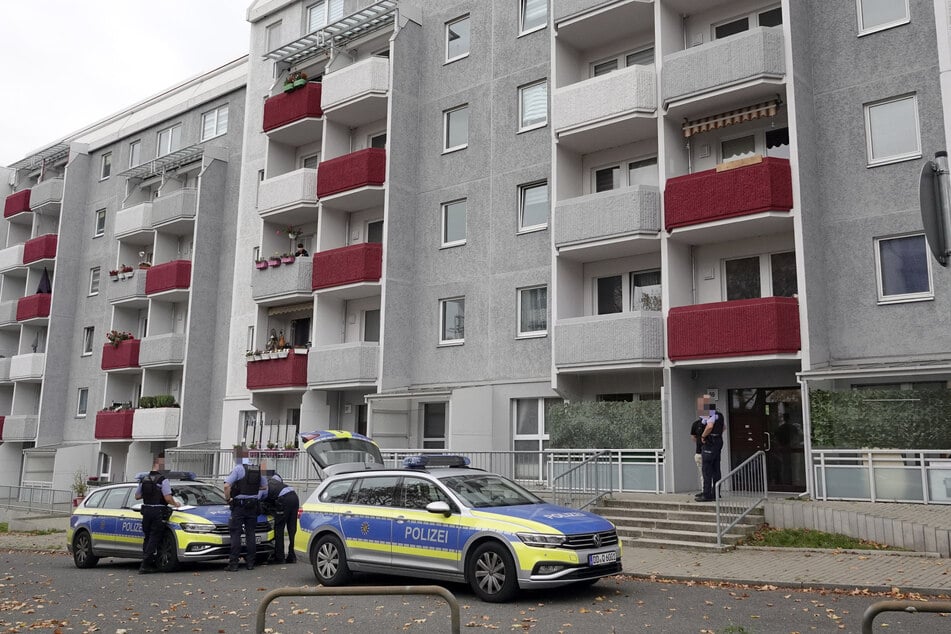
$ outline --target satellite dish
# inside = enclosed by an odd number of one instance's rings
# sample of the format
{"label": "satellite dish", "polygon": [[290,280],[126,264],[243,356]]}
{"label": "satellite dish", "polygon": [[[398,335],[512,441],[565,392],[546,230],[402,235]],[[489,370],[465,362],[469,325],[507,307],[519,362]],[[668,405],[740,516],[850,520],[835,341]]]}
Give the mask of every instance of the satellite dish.
{"label": "satellite dish", "polygon": [[941,266],[947,267],[951,250],[951,200],[949,196],[949,178],[948,156],[946,151],[935,152],[935,159],[924,164],[920,175],[919,198],[923,225],[927,241],[935,258]]}

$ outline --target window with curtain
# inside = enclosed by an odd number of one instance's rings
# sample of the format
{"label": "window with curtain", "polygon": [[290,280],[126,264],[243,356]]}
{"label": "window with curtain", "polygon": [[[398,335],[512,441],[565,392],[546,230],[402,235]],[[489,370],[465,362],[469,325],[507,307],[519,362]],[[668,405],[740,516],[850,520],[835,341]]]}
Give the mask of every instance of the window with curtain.
{"label": "window with curtain", "polygon": [[129,148],[130,153],[129,168],[138,166],[141,162],[141,140],[137,140],[130,143]]}
{"label": "window with curtain", "polygon": [[660,311],[662,307],[661,284],[661,270],[652,270],[650,271],[635,272],[631,274],[631,298],[633,311]]}
{"label": "window with curtain", "polygon": [[521,0],[520,11],[521,22],[520,27],[520,34],[524,34],[530,32],[543,28],[547,26],[548,16],[548,0]]}
{"label": "window with curtain", "polygon": [[201,142],[226,133],[228,125],[228,106],[224,105],[202,114],[202,123]]}
{"label": "window with curtain", "polygon": [[548,310],[546,285],[537,287],[518,289],[518,336],[539,336],[547,333],[547,316]]}
{"label": "window with curtain", "polygon": [[538,128],[547,125],[548,117],[548,100],[547,79],[519,88],[519,114],[520,118],[519,131],[523,131]]}
{"label": "window with curtain", "polygon": [[308,33],[312,32],[340,20],[343,16],[343,0],[323,0],[309,6],[307,10],[308,22]]}
{"label": "window with curtain", "polygon": [[156,157],[164,156],[181,148],[181,144],[182,124],[176,125],[157,132],[157,152]]}

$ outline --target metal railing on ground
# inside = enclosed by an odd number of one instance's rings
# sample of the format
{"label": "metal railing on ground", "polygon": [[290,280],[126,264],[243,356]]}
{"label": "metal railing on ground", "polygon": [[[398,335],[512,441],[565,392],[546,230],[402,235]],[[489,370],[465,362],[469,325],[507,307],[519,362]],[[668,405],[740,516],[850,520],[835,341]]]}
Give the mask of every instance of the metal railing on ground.
{"label": "metal railing on ground", "polygon": [[767,500],[767,483],[766,456],[763,451],[758,451],[720,479],[715,485],[717,534],[717,545],[722,546],[724,536],[755,508]]}
{"label": "metal railing on ground", "polygon": [[885,501],[932,504],[951,504],[951,453],[947,450],[844,449],[814,449],[811,453],[811,462],[815,477],[816,498],[822,500]]}
{"label": "metal railing on ground", "polygon": [[0,486],[0,507],[32,513],[54,515],[72,513],[72,491],[68,490],[53,489],[50,483],[33,483],[28,485],[18,486]]}

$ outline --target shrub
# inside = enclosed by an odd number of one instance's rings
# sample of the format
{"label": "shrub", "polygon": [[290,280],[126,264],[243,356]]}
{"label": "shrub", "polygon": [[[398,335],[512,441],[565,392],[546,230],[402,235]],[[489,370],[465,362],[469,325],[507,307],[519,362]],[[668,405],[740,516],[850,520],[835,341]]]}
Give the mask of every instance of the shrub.
{"label": "shrub", "polygon": [[161,395],[157,395],[153,398],[155,398],[156,407],[177,407],[174,396],[169,394],[163,394]]}
{"label": "shrub", "polygon": [[630,449],[658,448],[662,446],[661,425],[661,401],[609,402],[584,401],[550,407],[546,415],[547,428],[550,434],[550,448],[585,448]]}
{"label": "shrub", "polygon": [[139,398],[139,408],[145,409],[148,408],[155,408],[155,397],[151,396],[143,396]]}

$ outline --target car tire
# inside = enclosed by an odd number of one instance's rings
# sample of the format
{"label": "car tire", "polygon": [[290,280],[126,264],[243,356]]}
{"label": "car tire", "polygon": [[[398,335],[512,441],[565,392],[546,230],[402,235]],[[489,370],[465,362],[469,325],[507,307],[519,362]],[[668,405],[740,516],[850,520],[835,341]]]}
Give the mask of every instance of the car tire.
{"label": "car tire", "polygon": [[513,558],[505,546],[496,541],[489,541],[481,544],[475,549],[468,561],[466,578],[473,591],[482,601],[496,603],[511,601],[514,597],[518,589],[517,572]]}
{"label": "car tire", "polygon": [[73,556],[75,567],[82,569],[91,568],[97,565],[100,558],[93,553],[91,536],[87,531],[83,530],[76,533],[73,540]]}
{"label": "car tire", "polygon": [[316,578],[323,586],[337,586],[346,584],[352,576],[346,560],[346,555],[342,544],[336,536],[329,534],[325,534],[318,538],[311,551],[311,561]]}
{"label": "car tire", "polygon": [[156,566],[159,571],[164,572],[174,572],[178,567],[179,563],[177,549],[177,541],[174,535],[171,531],[166,531],[159,545],[156,557]]}

